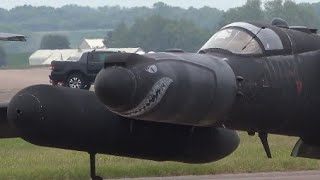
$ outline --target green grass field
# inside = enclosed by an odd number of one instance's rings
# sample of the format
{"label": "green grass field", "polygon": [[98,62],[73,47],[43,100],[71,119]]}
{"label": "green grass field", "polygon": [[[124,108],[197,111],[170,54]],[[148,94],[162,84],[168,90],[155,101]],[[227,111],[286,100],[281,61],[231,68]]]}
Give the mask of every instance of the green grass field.
{"label": "green grass field", "polygon": [[[105,178],[137,177],[154,176],[200,175],[205,174],[239,173],[246,172],[279,171],[309,170],[316,169],[320,169],[320,161],[301,158],[294,158],[290,156],[291,151],[297,139],[289,137],[273,135],[269,137],[271,150],[272,150],[273,159],[267,159],[264,151],[258,137],[250,137],[245,133],[240,133],[242,141],[238,149],[230,156],[222,160],[208,164],[198,165],[194,165],[170,162],[157,162],[142,160],[119,157],[104,155],[97,155],[97,170],[98,174]],[[87,153],[34,146],[20,139],[6,139],[0,141],[0,175],[1,179],[22,179],[26,180],[31,179],[89,179],[89,158]]]}

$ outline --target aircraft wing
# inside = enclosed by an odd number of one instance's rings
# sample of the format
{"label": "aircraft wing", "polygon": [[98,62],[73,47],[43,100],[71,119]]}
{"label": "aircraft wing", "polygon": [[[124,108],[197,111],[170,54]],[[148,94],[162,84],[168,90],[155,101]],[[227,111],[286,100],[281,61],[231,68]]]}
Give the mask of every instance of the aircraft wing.
{"label": "aircraft wing", "polygon": [[4,33],[0,32],[0,41],[26,41],[26,39],[24,35],[15,34],[9,33]]}
{"label": "aircraft wing", "polygon": [[16,132],[10,125],[7,119],[7,109],[9,102],[4,102],[6,103],[0,103],[0,138],[11,138],[18,137],[17,133]]}

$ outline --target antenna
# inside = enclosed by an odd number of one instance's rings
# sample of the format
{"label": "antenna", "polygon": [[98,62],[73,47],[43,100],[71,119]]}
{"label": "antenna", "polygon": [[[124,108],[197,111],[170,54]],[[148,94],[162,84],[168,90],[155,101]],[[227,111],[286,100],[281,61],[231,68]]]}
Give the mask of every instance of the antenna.
{"label": "antenna", "polygon": [[258,33],[259,34],[262,29],[266,29],[265,28],[263,25],[258,32],[254,35],[242,49],[242,51],[247,48],[247,47],[256,36],[257,38]]}

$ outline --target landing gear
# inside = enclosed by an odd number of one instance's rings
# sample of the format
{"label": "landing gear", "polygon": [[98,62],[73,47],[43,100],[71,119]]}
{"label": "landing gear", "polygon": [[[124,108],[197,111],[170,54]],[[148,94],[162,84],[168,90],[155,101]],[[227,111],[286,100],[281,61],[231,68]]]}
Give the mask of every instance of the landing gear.
{"label": "landing gear", "polygon": [[95,164],[96,166],[95,159],[96,153],[90,153],[89,151],[90,159],[90,175],[92,180],[102,180],[104,179],[99,176],[96,176],[96,171]]}
{"label": "landing gear", "polygon": [[268,142],[267,137],[268,139],[268,134],[264,132],[259,132],[259,137],[266,153],[268,158],[272,158],[271,153]]}
{"label": "landing gear", "polygon": [[[264,132],[258,132],[258,135],[265,151],[268,158],[272,158],[271,152],[268,141],[268,133]],[[253,136],[255,135],[255,131],[248,131],[248,135]]]}

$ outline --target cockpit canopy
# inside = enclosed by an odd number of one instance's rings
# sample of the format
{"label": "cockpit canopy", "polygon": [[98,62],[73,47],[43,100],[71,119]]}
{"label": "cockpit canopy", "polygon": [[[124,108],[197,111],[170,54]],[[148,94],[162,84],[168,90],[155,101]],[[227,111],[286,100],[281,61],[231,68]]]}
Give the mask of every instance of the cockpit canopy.
{"label": "cockpit canopy", "polygon": [[224,27],[210,38],[200,50],[201,51],[220,49],[225,50],[231,52],[235,54],[263,54],[264,51],[278,50],[282,50],[283,46],[282,42],[280,38],[272,29],[265,27],[258,27],[254,25],[247,23],[241,22],[237,22],[228,25]]}

